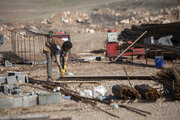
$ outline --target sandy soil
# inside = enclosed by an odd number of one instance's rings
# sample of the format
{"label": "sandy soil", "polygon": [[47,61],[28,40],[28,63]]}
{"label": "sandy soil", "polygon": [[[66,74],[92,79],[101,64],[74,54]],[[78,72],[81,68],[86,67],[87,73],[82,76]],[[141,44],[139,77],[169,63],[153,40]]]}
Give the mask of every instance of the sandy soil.
{"label": "sandy soil", "polygon": [[[2,110],[0,112],[0,117],[20,116],[18,115],[25,116],[46,115],[50,115],[51,118],[55,118],[72,117],[73,120],[85,119],[90,120],[99,120],[103,119],[108,120],[110,119],[115,120],[117,119],[103,112],[93,108],[92,106],[79,102],[71,101],[73,100],[62,99],[62,103],[55,105],[42,105],[34,106],[26,108],[18,108]],[[102,104],[98,104],[99,107],[112,113],[119,116],[123,120],[133,119],[144,120],[142,119],[157,120],[161,119],[165,120],[169,120],[170,118],[173,120],[178,120],[180,111],[180,102],[175,101],[171,102],[164,102],[161,100],[154,102],[150,102],[140,103],[136,101],[129,102],[127,101],[118,101],[119,104],[125,105],[133,107],[150,112],[152,113],[146,117],[136,114],[125,109],[121,108],[116,109]],[[155,61],[148,60],[149,65],[152,65],[152,67],[147,67],[144,65],[140,65],[124,64],[109,64],[105,62],[99,62],[93,61],[89,63],[72,62],[68,64],[68,68],[69,72],[71,72],[75,75],[125,75],[124,70],[123,72],[122,66],[126,66],[125,67],[128,72],[128,75],[151,75],[155,73],[160,70],[153,67]],[[46,80],[46,65],[28,66],[20,65],[22,66],[16,65],[17,66],[6,68],[1,66],[1,70],[7,71],[9,70],[14,71],[18,71],[29,74],[29,77],[40,80]],[[129,85],[128,81],[124,80],[120,81],[116,80],[106,81],[102,81],[98,84],[102,84],[108,90],[107,95],[112,95],[111,89],[114,84],[120,84]],[[38,85],[27,84],[25,85],[21,85],[21,89],[25,92],[31,92],[35,91],[44,92],[48,90]],[[78,87],[80,83],[76,83],[72,84],[70,83],[67,85],[77,91],[87,89],[92,89],[92,86],[97,86],[97,84],[84,84],[80,87]],[[157,88],[162,86],[154,81],[132,80],[131,83],[133,86],[139,84],[148,84],[153,87]],[[57,77],[57,70],[58,72],[57,66],[53,63],[53,75],[56,80]],[[166,67],[170,67],[173,63],[165,62]],[[145,60],[141,59],[140,62],[145,63]],[[135,62],[139,63],[139,60],[135,60]]]}

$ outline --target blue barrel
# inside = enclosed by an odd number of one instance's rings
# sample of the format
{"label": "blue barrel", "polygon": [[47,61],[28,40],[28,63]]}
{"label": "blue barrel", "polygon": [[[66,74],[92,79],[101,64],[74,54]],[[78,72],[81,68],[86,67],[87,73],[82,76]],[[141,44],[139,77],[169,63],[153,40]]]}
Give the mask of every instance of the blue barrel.
{"label": "blue barrel", "polygon": [[155,56],[155,63],[156,67],[164,67],[164,57],[162,56]]}

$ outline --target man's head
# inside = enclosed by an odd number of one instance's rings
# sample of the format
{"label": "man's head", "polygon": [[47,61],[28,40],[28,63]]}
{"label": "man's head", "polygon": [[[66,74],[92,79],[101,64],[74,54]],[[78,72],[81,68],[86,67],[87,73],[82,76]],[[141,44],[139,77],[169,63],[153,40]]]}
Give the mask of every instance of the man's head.
{"label": "man's head", "polygon": [[48,37],[52,37],[53,33],[53,31],[49,31],[49,33]]}
{"label": "man's head", "polygon": [[72,47],[72,43],[70,41],[66,41],[62,44],[64,45],[62,46],[64,51],[67,51],[71,49]]}

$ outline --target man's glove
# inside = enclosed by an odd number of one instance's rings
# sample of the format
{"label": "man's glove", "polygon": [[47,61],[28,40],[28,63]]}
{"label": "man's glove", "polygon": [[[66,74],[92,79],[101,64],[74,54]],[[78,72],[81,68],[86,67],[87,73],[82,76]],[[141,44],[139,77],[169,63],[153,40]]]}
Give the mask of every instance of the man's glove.
{"label": "man's glove", "polygon": [[66,72],[65,71],[64,69],[61,69],[60,73],[61,71],[61,77],[64,77]]}

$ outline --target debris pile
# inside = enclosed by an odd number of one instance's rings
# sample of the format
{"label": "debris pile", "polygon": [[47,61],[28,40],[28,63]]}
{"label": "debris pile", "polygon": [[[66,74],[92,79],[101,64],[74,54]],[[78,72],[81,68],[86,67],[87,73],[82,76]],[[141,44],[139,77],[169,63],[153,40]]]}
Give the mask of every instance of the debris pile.
{"label": "debris pile", "polygon": [[48,24],[57,25],[66,24],[64,23],[69,24],[78,24],[76,23],[88,24],[90,23],[90,19],[88,15],[89,14],[83,13],[79,13],[78,11],[70,13],[72,12],[69,11],[68,11],[54,15],[50,18],[49,19],[45,19],[40,23]]}
{"label": "debris pile", "polygon": [[[172,35],[172,39],[171,39],[173,44],[177,46],[178,43],[179,45],[179,34],[176,34],[180,32],[180,22],[175,22],[177,23],[160,24],[145,24],[137,25],[133,25],[131,29],[123,29],[125,30],[120,33],[122,34],[119,34],[119,40],[132,40],[132,41],[139,37],[143,32],[147,30],[148,31],[146,35],[145,34],[144,38],[148,37],[152,37],[153,36],[156,40],[160,38],[165,36]],[[143,42],[142,40],[141,42]]]}
{"label": "debris pile", "polygon": [[8,72],[4,74],[4,77],[0,77],[0,93],[3,94],[7,95],[10,94],[22,94],[22,92],[19,86],[17,85],[19,84],[23,84],[28,83],[28,76],[27,74],[23,74],[20,72]]}
{"label": "debris pile", "polygon": [[163,84],[163,85],[167,92],[172,93],[170,94],[174,95],[175,99],[180,100],[180,67],[171,67],[173,68],[165,69],[164,69],[159,72],[155,75],[153,77],[155,80]]}

